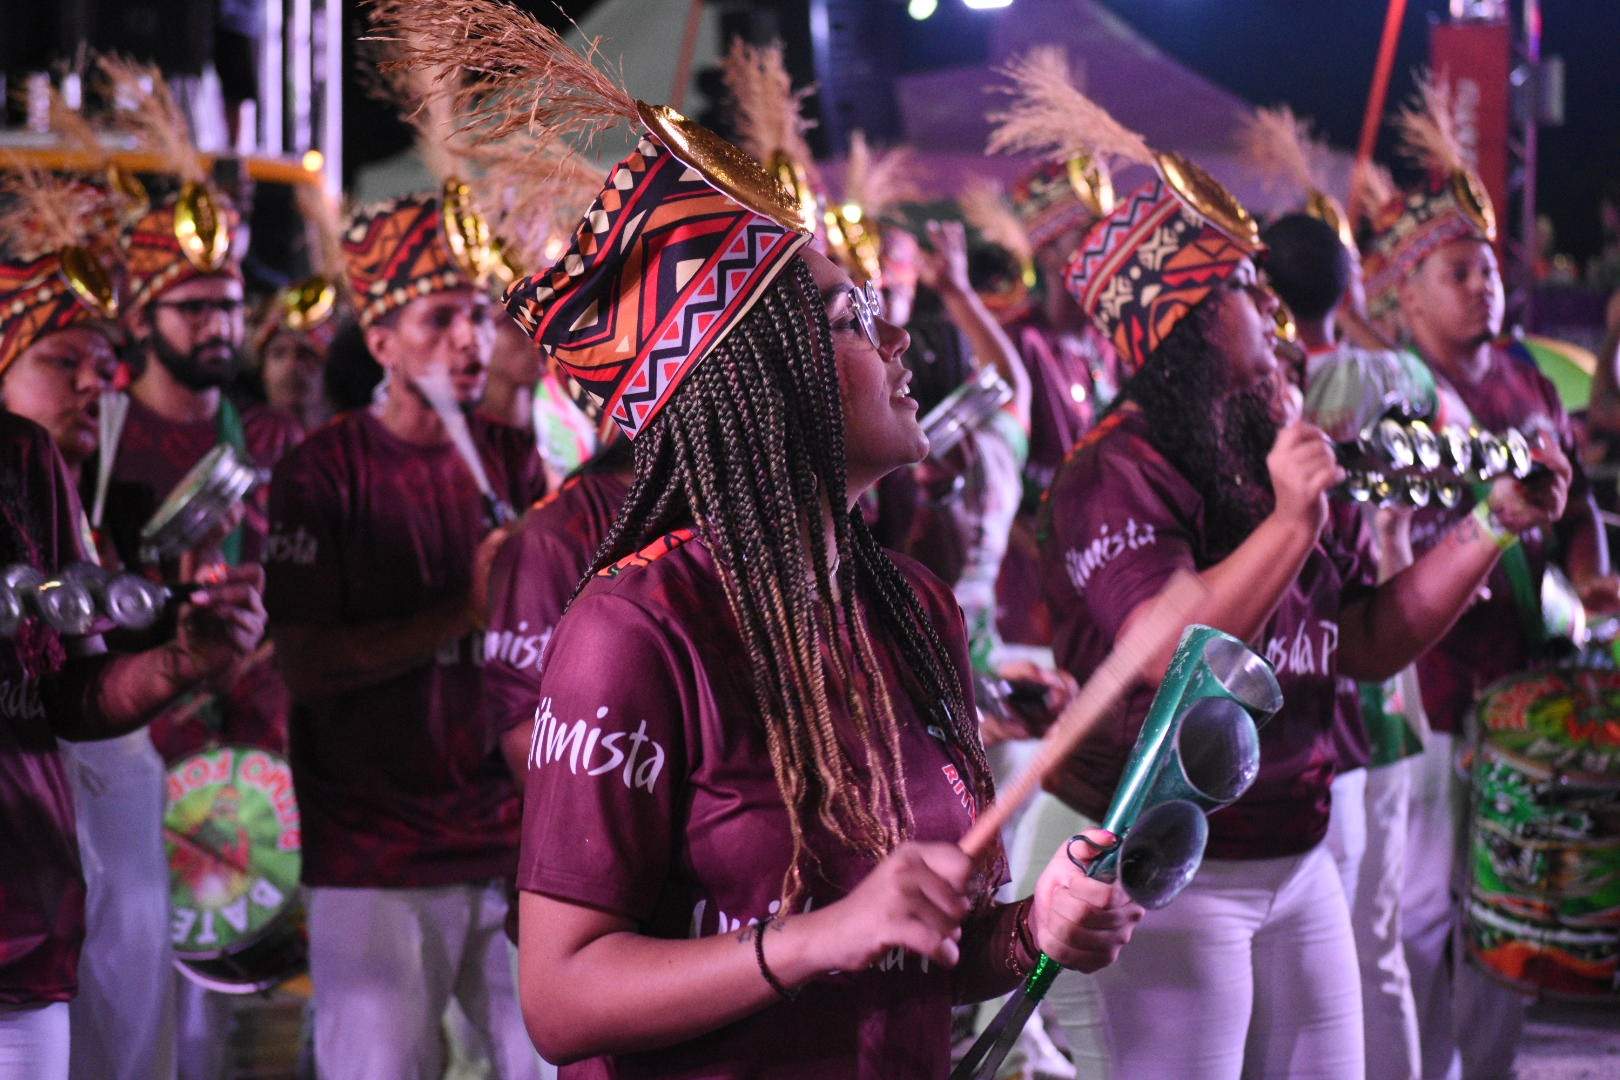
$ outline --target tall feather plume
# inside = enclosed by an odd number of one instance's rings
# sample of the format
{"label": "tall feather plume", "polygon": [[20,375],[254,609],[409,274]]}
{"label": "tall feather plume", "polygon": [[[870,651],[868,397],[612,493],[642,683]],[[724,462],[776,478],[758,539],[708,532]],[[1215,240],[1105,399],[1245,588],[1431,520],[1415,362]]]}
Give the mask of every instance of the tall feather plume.
{"label": "tall feather plume", "polygon": [[1028,264],[1033,258],[1033,246],[1027,232],[1007,201],[1000,187],[993,181],[983,178],[976,178],[968,183],[958,198],[965,220],[987,241],[1000,247],[1012,254],[1021,264]]}
{"label": "tall feather plume", "polygon": [[804,135],[814,123],[803,115],[803,103],[814,91],[813,86],[795,90],[786,67],[782,45],[778,43],[756,46],[734,38],[722,63],[722,76],[732,102],[740,146],[757,161],[765,164],[779,151],[808,170],[813,168],[813,159]]}
{"label": "tall feather plume", "polygon": [[109,150],[101,140],[99,134],[82,113],[68,105],[59,88],[53,84],[50,93],[50,127],[68,148],[91,156],[96,166],[105,165],[110,155]]}
{"label": "tall feather plume", "polygon": [[1038,46],[996,70],[1008,83],[991,88],[1012,98],[1007,107],[987,115],[994,127],[988,143],[989,153],[1036,153],[1056,161],[1064,161],[1082,154],[1140,164],[1152,163],[1152,151],[1141,136],[1122,125],[1074,86],[1064,51],[1058,46]]}
{"label": "tall feather plume", "polygon": [[208,175],[206,162],[193,140],[188,119],[175,100],[167,83],[158,68],[115,55],[101,55],[96,60],[97,67],[120,108],[119,119],[134,133],[140,149],[158,155],[170,170],[187,182],[204,183]]}
{"label": "tall feather plume", "polygon": [[85,245],[90,239],[89,232],[100,217],[106,195],[93,185],[43,170],[8,152],[0,162],[5,171],[0,177],[0,197],[4,198],[5,208],[0,214],[0,236],[11,254],[22,259],[34,259],[72,245]]}
{"label": "tall feather plume", "polygon": [[1321,152],[1320,146],[1312,137],[1308,123],[1295,115],[1291,108],[1285,105],[1272,108],[1259,108],[1246,119],[1239,132],[1239,147],[1245,158],[1261,171],[1268,186],[1276,187],[1284,179],[1302,192],[1323,189],[1313,161]]}
{"label": "tall feather plume", "polygon": [[555,251],[547,253],[552,241],[569,236],[601,189],[601,172],[565,146],[515,139],[478,148],[471,157],[479,172],[472,182],[477,204],[489,220],[492,233],[507,244],[524,270],[537,270],[554,261]]}
{"label": "tall feather plume", "polygon": [[416,150],[429,172],[441,182],[461,174],[457,144],[456,89],[459,72],[420,63],[396,62],[400,57],[417,49],[423,32],[406,21],[389,40],[371,40],[364,66],[373,96],[393,106],[414,130]]}
{"label": "tall feather plume", "polygon": [[862,131],[852,132],[845,173],[844,198],[861,206],[865,215],[872,218],[881,217],[901,202],[918,197],[919,191],[910,173],[916,166],[914,154],[907,147],[894,147],[873,152]]}
{"label": "tall feather plume", "polygon": [[346,279],[344,258],[341,242],[343,231],[343,207],[339,199],[321,183],[296,184],[295,193],[296,203],[305,226],[307,249],[312,272],[332,282],[341,283]]}
{"label": "tall feather plume", "polygon": [[1455,107],[1450,90],[1432,71],[1425,71],[1418,76],[1416,93],[1410,103],[1397,113],[1393,123],[1400,138],[1400,149],[1410,160],[1434,174],[1445,175],[1468,168],[1459,136]]}
{"label": "tall feather plume", "polygon": [[1358,161],[1353,168],[1350,183],[1354,203],[1365,214],[1369,215],[1387,204],[1397,196],[1398,189],[1389,170],[1375,161]]}
{"label": "tall feather plume", "polygon": [[585,140],[610,127],[639,121],[635,101],[623,87],[622,78],[603,69],[598,39],[586,39],[582,53],[525,12],[495,0],[379,0],[371,6],[371,40],[389,43],[391,55],[381,64],[385,74],[411,65],[436,73],[435,97],[443,93],[469,142],[476,144],[498,141],[522,133],[547,143],[558,138],[578,137]]}

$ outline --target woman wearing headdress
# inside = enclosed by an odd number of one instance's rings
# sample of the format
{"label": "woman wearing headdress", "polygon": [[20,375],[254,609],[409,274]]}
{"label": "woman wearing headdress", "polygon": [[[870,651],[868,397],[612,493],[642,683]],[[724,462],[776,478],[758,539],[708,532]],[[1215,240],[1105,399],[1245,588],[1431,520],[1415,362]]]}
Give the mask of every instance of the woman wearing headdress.
{"label": "woman wearing headdress", "polygon": [[634,445],[635,477],[614,526],[551,640],[527,756],[519,963],[526,1016],[540,1049],[572,1076],[941,1075],[947,1067],[950,1005],[1009,990],[1042,948],[1083,969],[1109,962],[1140,912],[1058,855],[1033,899],[1002,907],[988,899],[1001,874],[973,868],[953,843],[992,795],[973,716],[960,618],[941,584],[879,549],[852,508],[855,495],[926,450],[898,361],[906,335],[881,319],[874,293],[807,248],[810,221],[755,162],[672,111],[637,102],[553,35],[497,3],[412,4],[413,17],[443,24],[434,51],[499,75],[475,89],[509,102],[489,127],[596,130],[629,120],[644,128],[636,148],[614,168],[559,264],[510,289],[507,309],[596,397]]}
{"label": "woman wearing headdress", "polygon": [[[1542,483],[1498,481],[1476,515],[1465,517],[1432,554],[1378,587],[1365,532],[1328,495],[1343,475],[1321,430],[1285,417],[1279,395],[1273,317],[1278,303],[1254,269],[1262,249],[1252,217],[1208,175],[1178,155],[1155,151],[1072,88],[1067,95],[1071,132],[1053,153],[1082,149],[1151,168],[1154,175],[1094,226],[1069,266],[1068,285],[1089,318],[1109,336],[1129,373],[1120,404],[1067,458],[1050,493],[1043,563],[1059,661],[1078,676],[1097,664],[1174,572],[1194,571],[1207,588],[1194,619],[1252,642],[1274,667],[1285,696],[1282,711],[1262,729],[1259,775],[1243,798],[1211,817],[1208,849],[1199,875],[1177,901],[1142,924],[1130,951],[1095,979],[1096,1007],[1083,1020],[1081,1046],[1101,1044],[1101,1062],[1121,1076],[1362,1076],[1362,1011],[1353,939],[1341,883],[1324,845],[1335,759],[1332,734],[1341,707],[1340,678],[1386,679],[1442,635],[1468,603],[1513,535],[1558,517],[1567,489],[1570,465],[1556,447],[1542,448],[1549,469]],[[1166,653],[1111,719],[1100,724],[1048,788],[1077,812],[1048,826],[1065,832],[1104,812],[1169,657]]]}

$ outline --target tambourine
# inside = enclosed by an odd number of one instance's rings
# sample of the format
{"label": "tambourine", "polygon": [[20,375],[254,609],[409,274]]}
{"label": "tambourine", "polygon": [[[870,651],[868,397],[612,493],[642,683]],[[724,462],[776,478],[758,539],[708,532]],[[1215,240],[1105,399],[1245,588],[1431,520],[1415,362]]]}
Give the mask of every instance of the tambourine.
{"label": "tambourine", "polygon": [[939,402],[920,422],[929,442],[929,458],[939,462],[957,445],[968,432],[984,424],[1013,398],[1013,389],[993,368],[983,367]]}
{"label": "tambourine", "polygon": [[1525,435],[1512,427],[1498,434],[1475,427],[1446,426],[1438,429],[1396,406],[1362,430],[1355,439],[1335,444],[1335,456],[1349,475],[1336,493],[1354,502],[1390,506],[1425,507],[1433,503],[1449,508],[1459,504],[1467,487],[1507,476],[1525,480],[1538,469]]}
{"label": "tambourine", "polygon": [[14,564],[0,573],[0,638],[14,638],[25,620],[33,617],[64,636],[77,637],[114,630],[140,631],[153,626],[171,605],[188,600],[199,587],[162,585],[132,573],[114,573],[94,563],[76,561],[50,577],[28,564]]}
{"label": "tambourine", "polygon": [[266,479],[262,471],[243,459],[229,443],[222,443],[210,450],[177,484],[142,528],[140,536],[140,559],[151,564],[177,558],[216,531],[252,488]]}

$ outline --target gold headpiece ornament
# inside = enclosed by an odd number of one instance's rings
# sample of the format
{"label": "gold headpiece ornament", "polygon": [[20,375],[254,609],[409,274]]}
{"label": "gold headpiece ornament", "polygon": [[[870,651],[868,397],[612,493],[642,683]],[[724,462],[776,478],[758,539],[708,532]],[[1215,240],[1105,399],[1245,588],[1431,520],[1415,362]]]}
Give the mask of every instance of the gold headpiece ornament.
{"label": "gold headpiece ornament", "polygon": [[1005,290],[987,300],[994,300],[993,309],[1015,310],[1022,305],[1037,282],[1034,249],[1027,231],[1007,201],[1002,190],[994,181],[976,177],[967,184],[958,199],[965,220],[985,241],[1006,250],[1018,266],[1018,273]]}
{"label": "gold headpiece ornament", "polygon": [[1417,93],[1413,101],[1398,112],[1394,120],[1403,154],[1437,178],[1447,182],[1459,207],[1490,240],[1497,236],[1494,210],[1481,182],[1465,157],[1457,131],[1458,125],[1450,89],[1431,71],[1419,75]]}
{"label": "gold headpiece ornament", "polygon": [[1155,156],[1141,136],[1124,127],[1078,90],[1072,80],[1066,55],[1060,46],[1040,46],[996,69],[1008,82],[993,88],[1011,97],[1008,106],[987,116],[994,126],[986,149],[992,153],[1035,153],[1048,160],[1063,164],[1077,196],[1096,217],[1112,211],[1115,201],[1110,164],[1117,161],[1153,165]]}
{"label": "gold headpiece ornament", "polygon": [[842,199],[828,205],[824,213],[824,226],[829,251],[848,269],[873,282],[881,281],[881,218],[902,201],[916,196],[917,190],[907,174],[914,166],[914,158],[909,149],[902,147],[873,152],[860,130],[852,133],[845,170]]}
{"label": "gold headpiece ornament", "polygon": [[1326,150],[1312,135],[1308,123],[1295,115],[1288,106],[1256,109],[1240,130],[1239,140],[1242,153],[1264,176],[1268,187],[1276,188],[1286,181],[1305,199],[1305,211],[1333,228],[1344,245],[1352,251],[1356,250],[1354,234],[1343,206],[1325,190],[1317,163]]}

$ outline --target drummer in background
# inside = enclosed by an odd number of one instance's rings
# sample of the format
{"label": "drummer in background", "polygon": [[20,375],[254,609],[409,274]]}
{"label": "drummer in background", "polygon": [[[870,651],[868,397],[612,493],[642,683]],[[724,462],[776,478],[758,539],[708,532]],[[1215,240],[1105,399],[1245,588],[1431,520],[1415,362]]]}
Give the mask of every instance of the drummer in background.
{"label": "drummer in background", "polygon": [[[1246,795],[1210,819],[1209,849],[1199,874],[1175,904],[1143,921],[1131,950],[1091,983],[1060,975],[1073,1008],[1075,1050],[1120,1076],[1360,1076],[1364,1060],[1361,999],[1352,932],[1340,881],[1322,841],[1327,829],[1339,677],[1380,680],[1395,674],[1450,626],[1498,558],[1502,542],[1561,513],[1570,467],[1554,445],[1542,449],[1549,471],[1541,484],[1498,481],[1487,505],[1460,523],[1431,555],[1376,589],[1368,537],[1328,494],[1343,478],[1329,442],[1314,425],[1285,422],[1278,390],[1273,294],[1260,282],[1253,260],[1262,250],[1253,221],[1228,193],[1189,162],[1152,153],[1141,139],[1106,118],[1068,122],[1048,136],[1056,146],[1121,147],[1125,161],[1154,167],[1156,175],[1094,228],[1070,265],[1069,285],[1087,314],[1108,334],[1132,374],[1114,411],[1067,459],[1050,494],[1044,571],[1057,628],[1057,659],[1078,677],[1092,671],[1176,572],[1196,572],[1206,589],[1191,619],[1255,642],[1277,671],[1285,707],[1261,732],[1261,771]],[[1103,814],[1171,650],[1156,655],[1114,719],[1099,726],[1048,785],[1072,810],[1068,818],[1032,807],[1065,836]]]}
{"label": "drummer in background", "polygon": [[[471,471],[414,379],[445,373],[463,410],[471,412],[484,393],[495,335],[494,310],[480,282],[483,253],[472,240],[453,254],[439,198],[405,197],[358,211],[343,236],[349,281],[370,351],[388,374],[378,405],[339,415],[280,463],[272,482],[268,604],[278,658],[295,698],[290,756],[301,813],[318,1071],[329,1079],[435,1075],[441,1067],[440,1018],[453,994],[480,1033],[502,1078],[534,1076],[539,1063],[525,1036],[502,932],[507,905],[504,883],[515,868],[520,809],[516,787],[480,720],[480,675],[489,565],[505,533],[492,533]],[[508,505],[526,505],[545,490],[531,434],[471,416],[470,433],[492,485]]]}
{"label": "drummer in background", "polygon": [[[1577,466],[1566,511],[1554,528],[1528,530],[1494,569],[1479,600],[1418,664],[1423,703],[1434,732],[1414,778],[1409,834],[1404,929],[1420,1024],[1424,1077],[1444,1077],[1460,1057],[1464,1077],[1500,1075],[1509,1070],[1523,1024],[1526,999],[1491,982],[1456,955],[1450,944],[1455,908],[1450,885],[1458,833],[1453,756],[1471,708],[1482,688],[1539,660],[1541,580],[1555,553],[1589,611],[1613,612],[1620,597],[1620,581],[1610,574],[1607,546],[1585,478]],[[1378,210],[1366,259],[1368,296],[1375,313],[1393,306],[1437,386],[1440,422],[1500,431],[1509,427],[1553,438],[1571,460],[1575,458],[1573,432],[1557,393],[1520,342],[1500,339],[1505,301],[1495,250],[1495,219],[1487,197],[1455,145],[1432,137],[1453,125],[1416,122],[1444,105],[1430,89],[1423,102],[1401,114],[1407,152],[1428,172],[1425,182]],[[1415,514],[1412,541],[1418,556],[1443,545],[1445,535],[1474,509],[1467,500],[1454,510],[1432,507]]]}
{"label": "drummer in background", "polygon": [[[1427,729],[1414,667],[1408,666],[1386,683],[1361,685],[1356,699],[1343,699],[1333,734],[1339,766],[1331,787],[1331,818],[1326,840],[1345,887],[1360,969],[1368,1076],[1376,1080],[1416,1076],[1420,1061],[1418,1021],[1402,938],[1401,903],[1413,755],[1422,751],[1422,735]],[[1339,337],[1335,312],[1349,300],[1357,256],[1331,224],[1306,212],[1276,219],[1261,235],[1268,249],[1262,259],[1268,280],[1292,316],[1305,357],[1304,416],[1337,442],[1348,441],[1382,416],[1392,398],[1430,415],[1433,405],[1433,382],[1419,360],[1404,351],[1362,349]],[[1379,580],[1387,579],[1412,564],[1409,508],[1364,508],[1372,520]]]}

